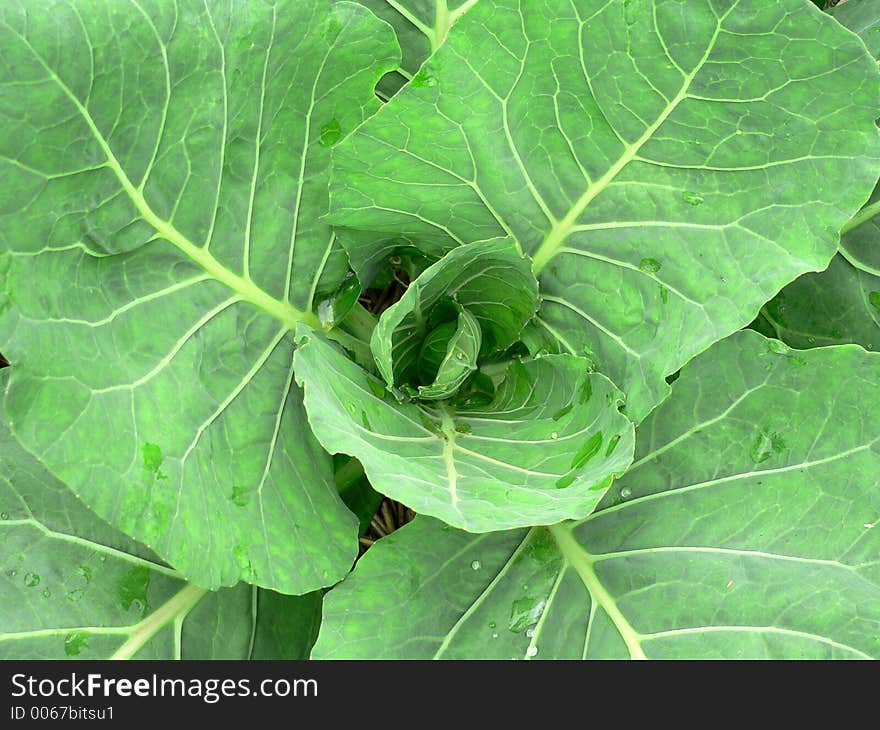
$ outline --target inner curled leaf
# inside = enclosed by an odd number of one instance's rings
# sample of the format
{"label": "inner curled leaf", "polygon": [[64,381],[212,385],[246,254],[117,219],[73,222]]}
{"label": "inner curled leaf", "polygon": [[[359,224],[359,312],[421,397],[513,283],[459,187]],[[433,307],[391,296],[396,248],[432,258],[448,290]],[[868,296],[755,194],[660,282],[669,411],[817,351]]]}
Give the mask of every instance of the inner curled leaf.
{"label": "inner curled leaf", "polygon": [[[480,325],[476,319],[468,310],[461,308],[459,312],[457,322],[448,322],[431,331],[424,341],[419,357],[419,374],[431,385],[420,385],[418,391],[420,398],[428,400],[437,400],[447,398],[455,394],[464,381],[477,369],[477,360],[482,340]],[[437,355],[441,347],[443,351],[442,359],[437,363]]]}
{"label": "inner curled leaf", "polygon": [[452,397],[478,368],[478,363],[501,353],[517,342],[524,327],[533,318],[538,306],[538,285],[528,260],[511,238],[498,238],[462,246],[427,268],[409,287],[401,299],[384,312],[372,336],[371,346],[378,370],[391,389],[428,400],[434,400]]}

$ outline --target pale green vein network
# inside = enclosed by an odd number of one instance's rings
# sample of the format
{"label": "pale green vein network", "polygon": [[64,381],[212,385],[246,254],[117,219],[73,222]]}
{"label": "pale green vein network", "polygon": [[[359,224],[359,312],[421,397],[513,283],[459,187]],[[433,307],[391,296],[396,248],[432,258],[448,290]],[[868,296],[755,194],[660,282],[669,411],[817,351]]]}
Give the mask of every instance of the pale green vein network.
{"label": "pale green vein network", "polygon": [[718,19],[716,29],[702,57],[691,72],[685,75],[680,90],[637,141],[625,147],[622,155],[596,182],[589,186],[564,217],[554,224],[533,256],[535,273],[540,273],[558,252],[573,229],[578,219],[592,202],[637,155],[639,151],[653,136],[686,97],[691,84],[711,54],[724,21],[737,6],[736,2]]}
{"label": "pale green vein network", "polygon": [[626,645],[632,659],[647,659],[640,642],[641,637],[620,610],[616,602],[599,579],[593,568],[594,558],[580,546],[566,527],[558,525],[548,528],[565,559],[577,572],[593,599],[608,615]]}
{"label": "pale green vein network", "polygon": [[317,316],[310,312],[298,310],[288,302],[275,299],[257,286],[248,275],[238,275],[226,268],[204,247],[196,246],[170,223],[160,218],[152,209],[146,200],[140,188],[135,187],[127,175],[88,111],[69,88],[47,64],[26,39],[6,24],[7,29],[19,38],[75,107],[85,122],[94,138],[101,148],[107,160],[107,164],[143,219],[151,225],[161,237],[171,243],[194,262],[203,268],[208,275],[230,288],[244,301],[250,302],[291,328],[300,320],[314,327],[321,327]]}

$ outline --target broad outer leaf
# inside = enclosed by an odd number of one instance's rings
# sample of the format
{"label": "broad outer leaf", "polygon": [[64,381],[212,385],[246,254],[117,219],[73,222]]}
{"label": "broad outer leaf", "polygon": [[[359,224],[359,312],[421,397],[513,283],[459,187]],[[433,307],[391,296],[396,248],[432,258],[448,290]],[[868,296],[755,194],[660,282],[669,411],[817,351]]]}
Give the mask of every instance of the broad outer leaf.
{"label": "broad outer leaf", "polygon": [[540,320],[563,352],[593,351],[601,369],[628,393],[628,415],[639,421],[669,392],[664,378],[706,347],[752,321],[762,303],[803,272],[825,268],[837,247],[839,228],[867,198],[878,171],[878,72],[860,40],[804,0],[562,0],[526,5],[516,0],[479,0],[403,92],[335,150],[330,220],[338,226],[376,231],[372,238],[337,231],[357,262],[359,246],[397,236],[437,255],[457,245],[502,234],[513,235],[533,258],[543,298]]}
{"label": "broad outer leaf", "polygon": [[401,299],[384,312],[372,334],[371,347],[377,367],[389,386],[400,384],[400,376],[415,358],[427,332],[431,312],[442,301],[451,299],[474,315],[481,328],[482,354],[490,354],[505,350],[517,341],[522,330],[538,308],[538,285],[526,259],[515,242],[510,239],[501,238],[477,242],[457,248],[429,267],[410,285]]}
{"label": "broad outer leaf", "polygon": [[483,535],[467,534],[422,517],[370,548],[352,575],[327,595],[315,657],[426,658],[879,658],[880,654],[880,415],[880,356],[852,345],[796,352],[747,330],[717,344],[684,369],[669,398],[640,427],[636,463],[603,500],[602,509],[581,522]]}
{"label": "broad outer leaf", "polygon": [[[842,255],[837,255],[824,272],[806,274],[787,286],[761,310],[765,325],[760,331],[780,339],[796,349],[847,343],[857,343],[869,350],[880,349],[880,278],[851,265]],[[880,245],[880,234],[876,240]]]}
{"label": "broad outer leaf", "polygon": [[357,551],[357,524],[334,490],[330,459],[311,436],[291,369],[291,330],[298,321],[318,322],[311,310],[322,290],[341,279],[339,250],[328,227],[317,219],[326,209],[329,147],[378,106],[372,86],[398,57],[392,30],[362,7],[348,3],[282,1],[211,3],[11,0],[0,4],[0,114],[4,118],[0,163],[0,346],[13,365],[4,405],[15,435],[53,473],[109,522],[145,543],[189,578],[209,588],[245,580],[296,594],[332,584],[347,572]]}
{"label": "broad outer leaf", "polygon": [[864,41],[868,49],[876,58],[880,58],[880,5],[874,0],[847,0],[845,2],[836,6],[829,11],[839,22],[860,36]]}
{"label": "broad outer leaf", "polygon": [[588,372],[582,359],[566,355],[553,355],[523,363],[513,363],[493,402],[484,409],[455,409],[443,402],[435,408],[419,403],[398,403],[375,378],[350,361],[338,348],[303,326],[300,331],[306,342],[296,350],[295,363],[297,382],[304,387],[306,408],[313,431],[327,451],[354,455],[362,464],[375,489],[421,513],[436,516],[453,525],[478,532],[535,524],[547,524],[589,514],[615,475],[623,472],[632,460],[633,425],[617,410],[621,394],[604,376]]}
{"label": "broad outer leaf", "polygon": [[166,659],[307,659],[320,619],[320,592],[294,598],[246,585],[212,592],[188,583],[145,548],[110,527],[91,512],[16,443],[5,428],[0,428],[0,601],[0,659],[92,659],[111,658]]}

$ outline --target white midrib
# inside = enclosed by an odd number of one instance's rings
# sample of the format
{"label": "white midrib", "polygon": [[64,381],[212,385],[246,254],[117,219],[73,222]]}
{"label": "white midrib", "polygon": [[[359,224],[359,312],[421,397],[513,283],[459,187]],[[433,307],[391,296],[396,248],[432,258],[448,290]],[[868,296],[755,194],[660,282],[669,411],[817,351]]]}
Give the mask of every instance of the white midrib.
{"label": "white midrib", "polygon": [[[104,153],[109,167],[143,219],[154,228],[159,236],[173,245],[200,267],[211,277],[234,291],[242,300],[250,303],[269,314],[292,330],[300,320],[314,328],[320,328],[320,321],[314,313],[297,309],[288,302],[276,299],[257,286],[250,278],[234,273],[222,264],[205,248],[195,245],[169,222],[157,215],[146,200],[143,194],[130,180],[88,111],[69,88],[31,47],[33,55],[76,108]],[[23,42],[30,46],[23,37]]]}
{"label": "white midrib", "polygon": [[593,567],[593,557],[582,548],[571,533],[570,529],[560,524],[547,527],[565,559],[577,572],[594,602],[606,612],[624,642],[632,659],[648,659],[641,646],[640,636],[622,613],[616,602],[599,579]]}
{"label": "white midrib", "polygon": [[456,434],[452,417],[447,411],[443,410],[441,417],[441,429],[443,436],[443,458],[444,464],[447,474],[447,487],[450,497],[451,504],[454,509],[458,511],[458,503],[457,484],[458,476],[454,458],[455,438]]}
{"label": "white midrib", "polygon": [[192,609],[205,595],[209,591],[196,585],[190,584],[183,588],[154,612],[133,627],[128,638],[114,653],[109,659],[116,660],[131,659],[144,645],[171,622],[181,622]]}
{"label": "white midrib", "polygon": [[659,128],[669,117],[686,97],[693,81],[705,63],[713,49],[724,20],[735,5],[719,18],[715,32],[707,45],[706,51],[690,73],[684,76],[684,81],[678,93],[670,101],[658,117],[635,142],[625,147],[623,153],[613,165],[598,179],[588,187],[563,218],[556,222],[547,234],[533,256],[533,269],[536,274],[540,273],[563,246],[580,217],[589,205],[627,165],[635,159],[643,145],[648,142]]}

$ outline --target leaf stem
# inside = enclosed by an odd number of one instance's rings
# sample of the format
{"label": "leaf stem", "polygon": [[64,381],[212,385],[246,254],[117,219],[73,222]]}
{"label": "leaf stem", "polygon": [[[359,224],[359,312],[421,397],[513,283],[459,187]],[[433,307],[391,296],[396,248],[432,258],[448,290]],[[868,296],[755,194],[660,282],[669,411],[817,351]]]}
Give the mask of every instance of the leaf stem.
{"label": "leaf stem", "polygon": [[139,650],[161,630],[170,623],[186,616],[193,607],[208,593],[207,589],[193,584],[188,584],[154,612],[139,623],[135,625],[129,637],[114,653],[109,659],[116,660],[131,659]]}
{"label": "leaf stem", "polygon": [[561,523],[547,528],[566,560],[577,572],[592,598],[605,612],[626,645],[632,659],[647,659],[640,642],[641,637],[635,630],[620,610],[616,602],[599,579],[595,571],[593,556],[586,552],[573,536],[570,528]]}
{"label": "leaf stem", "polygon": [[864,207],[842,226],[840,230],[841,236],[855,229],[871,220],[880,213],[880,199],[873,203],[869,204]]}
{"label": "leaf stem", "polygon": [[359,339],[368,343],[372,336],[373,331],[378,322],[376,317],[359,303],[355,304],[345,317],[338,325]]}
{"label": "leaf stem", "polygon": [[339,328],[328,330],[317,327],[318,331],[322,331],[327,338],[334,341],[354,353],[357,363],[365,367],[371,367],[373,362],[372,352],[368,343]]}

